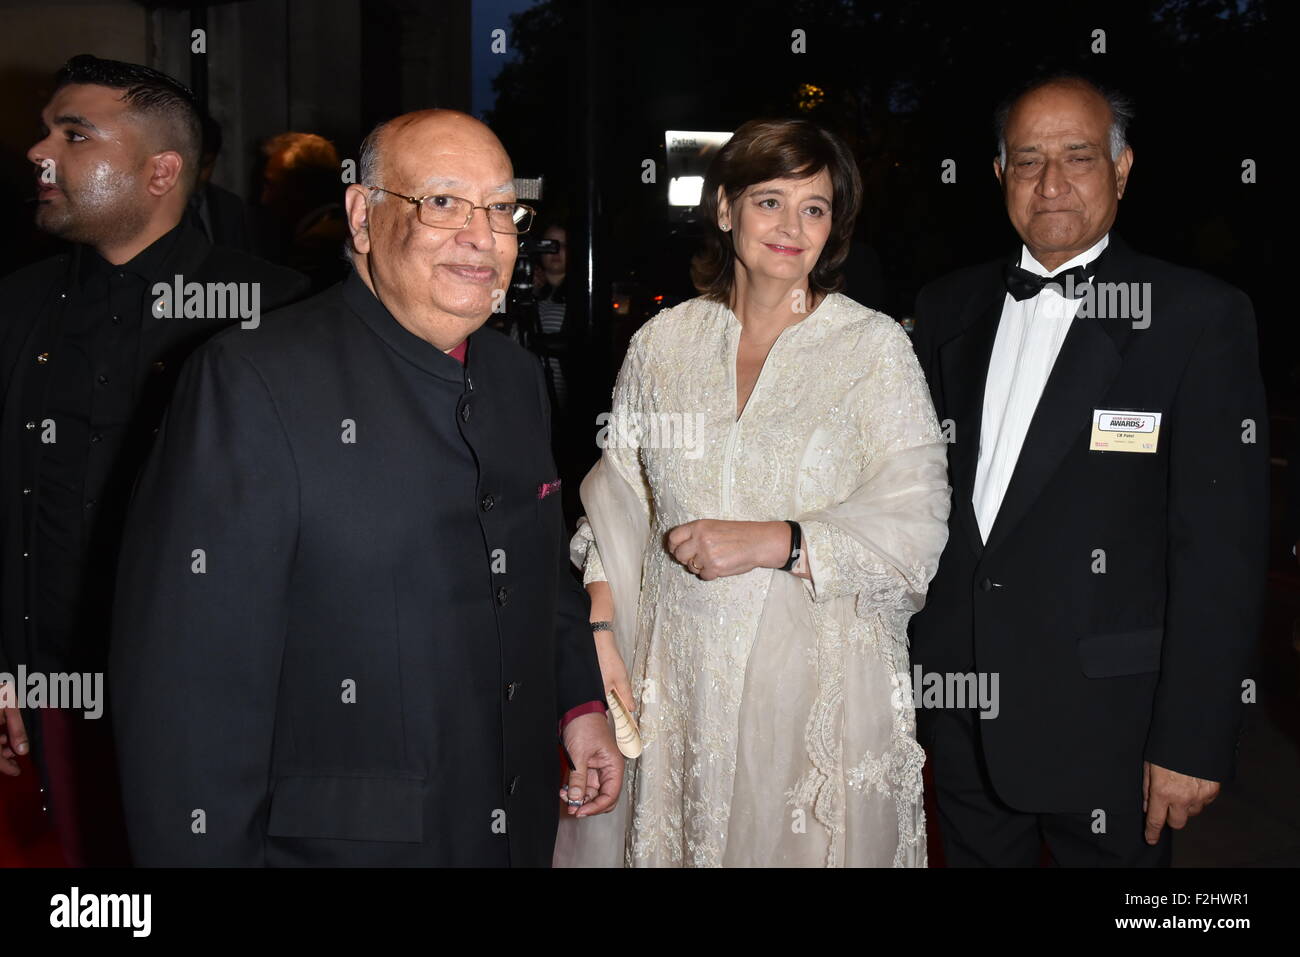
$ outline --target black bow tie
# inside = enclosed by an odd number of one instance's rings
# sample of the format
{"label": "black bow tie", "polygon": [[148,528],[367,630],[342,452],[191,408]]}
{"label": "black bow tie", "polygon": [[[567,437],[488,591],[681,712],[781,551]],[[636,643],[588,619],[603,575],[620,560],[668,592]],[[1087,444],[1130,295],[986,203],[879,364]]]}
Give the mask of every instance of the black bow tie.
{"label": "black bow tie", "polygon": [[1084,288],[1091,280],[1097,263],[1095,258],[1091,263],[1074,267],[1050,277],[1041,276],[1013,264],[1008,264],[1005,269],[1005,280],[1008,291],[1017,302],[1037,296],[1046,286],[1056,286],[1060,295],[1081,298],[1085,295]]}

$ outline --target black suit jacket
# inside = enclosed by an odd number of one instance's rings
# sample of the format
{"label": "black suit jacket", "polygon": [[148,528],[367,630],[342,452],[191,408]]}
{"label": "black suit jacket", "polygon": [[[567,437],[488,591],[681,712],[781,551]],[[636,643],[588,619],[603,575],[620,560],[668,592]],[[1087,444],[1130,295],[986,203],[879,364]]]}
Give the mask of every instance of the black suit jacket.
{"label": "black suit jacket", "polygon": [[[354,273],[346,282],[281,313],[275,322],[218,336],[190,360],[134,500],[120,564],[111,670],[124,797],[133,854],[143,865],[549,865],[557,821],[559,775],[558,720],[574,705],[604,698],[584,592],[570,572],[559,494],[541,488],[558,477],[549,446],[549,413],[536,360],[499,334],[483,329],[470,336],[466,367],[401,327]],[[191,828],[202,809],[205,833]]]}
{"label": "black suit jacket", "polygon": [[[918,299],[915,344],[940,420],[953,429],[948,462],[953,495],[949,537],[924,610],[911,620],[913,662],[927,672],[998,672],[1001,714],[978,723],[990,777],[999,796],[1013,808],[1040,813],[1140,807],[1142,761],[1219,782],[1231,777],[1243,695],[1261,620],[1266,567],[1268,455],[1267,420],[1252,307],[1245,294],[1211,277],[1137,253],[1113,234],[1097,275],[1097,283],[1149,283],[1151,310],[1147,329],[1124,317],[1074,319],[1043,392],[987,544],[982,542],[972,503],[986,374],[1006,292],[1002,260],[956,273],[927,286]],[[1089,451],[1093,410],[1163,412],[1156,453]],[[918,714],[924,737],[930,715]]]}
{"label": "black suit jacket", "polygon": [[[122,518],[132,484],[149,451],[183,361],[199,344],[237,320],[157,317],[144,303],[128,435],[115,460],[99,463],[106,469],[96,538],[90,549],[86,619],[103,623],[99,630],[87,629],[74,655],[39,646],[36,637],[38,583],[33,568],[20,557],[32,553],[41,451],[41,429],[27,426],[45,418],[47,379],[60,354],[59,319],[85,247],[73,246],[69,252],[23,268],[0,280],[0,396],[4,396],[0,440],[0,545],[0,671],[14,672],[19,664],[44,672],[102,670],[107,654],[109,600]],[[212,245],[198,228],[186,222],[156,279],[170,283],[178,273],[188,282],[259,283],[261,310],[268,311],[301,297],[307,290],[306,277],[243,252]],[[42,758],[39,710],[27,714],[28,729],[36,738],[35,757]]]}

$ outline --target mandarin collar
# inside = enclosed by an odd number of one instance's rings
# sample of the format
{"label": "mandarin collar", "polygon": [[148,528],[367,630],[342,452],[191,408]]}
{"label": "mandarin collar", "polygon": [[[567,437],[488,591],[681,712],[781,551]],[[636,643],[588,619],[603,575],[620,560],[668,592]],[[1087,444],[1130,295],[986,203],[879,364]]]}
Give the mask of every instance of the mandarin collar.
{"label": "mandarin collar", "polygon": [[76,248],[77,261],[75,272],[78,284],[83,286],[89,280],[96,276],[107,276],[114,273],[129,273],[147,281],[170,277],[164,274],[169,263],[177,253],[185,254],[186,259],[193,258],[188,255],[199,231],[184,219],[127,262],[119,265],[111,264],[92,247],[79,243]]}
{"label": "mandarin collar", "polygon": [[474,351],[472,344],[468,347],[465,366],[427,341],[406,329],[371,291],[354,268],[343,283],[343,296],[345,301],[370,329],[392,349],[417,368],[440,379],[464,385],[469,358]]}

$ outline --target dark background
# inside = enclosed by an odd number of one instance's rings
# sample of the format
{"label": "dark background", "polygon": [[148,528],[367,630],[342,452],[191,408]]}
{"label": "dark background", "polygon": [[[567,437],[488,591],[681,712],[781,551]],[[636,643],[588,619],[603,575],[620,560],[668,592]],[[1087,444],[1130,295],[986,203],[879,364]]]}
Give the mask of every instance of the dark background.
{"label": "dark background", "polygon": [[[859,232],[882,261],[883,292],[871,305],[898,317],[907,316],[922,284],[958,266],[994,258],[1018,242],[1006,221],[991,168],[993,107],[1006,92],[1037,73],[1065,68],[1080,71],[1131,96],[1138,114],[1128,134],[1137,159],[1116,229],[1143,251],[1212,272],[1249,291],[1259,315],[1267,375],[1273,389],[1283,393],[1296,358],[1291,324],[1277,317],[1278,167],[1278,102],[1269,89],[1283,59],[1282,32],[1267,16],[1269,4],[1256,2],[1089,3],[1070,10],[1055,5],[845,2],[593,4],[597,14],[584,24],[584,3],[550,0],[514,18],[513,38],[520,57],[500,73],[496,106],[488,118],[509,147],[519,170],[540,171],[564,186],[566,204],[582,207],[583,186],[567,177],[580,144],[566,154],[555,149],[555,134],[582,108],[590,109],[597,180],[597,272],[609,283],[635,276],[669,301],[691,296],[686,264],[696,244],[690,229],[671,229],[666,218],[666,175],[654,186],[640,182],[642,159],[663,160],[664,129],[731,130],[753,116],[810,115],[847,137],[860,158],[866,191]],[[589,104],[572,95],[564,118],[563,91],[577,92],[584,73],[598,77]],[[1242,161],[1258,163],[1259,183],[1242,184]],[[791,53],[791,30],[806,31],[807,53]],[[941,163],[956,161],[956,184],[940,182]],[[1105,30],[1106,53],[1090,52],[1096,29]],[[821,98],[810,103],[804,85],[819,88]]]}

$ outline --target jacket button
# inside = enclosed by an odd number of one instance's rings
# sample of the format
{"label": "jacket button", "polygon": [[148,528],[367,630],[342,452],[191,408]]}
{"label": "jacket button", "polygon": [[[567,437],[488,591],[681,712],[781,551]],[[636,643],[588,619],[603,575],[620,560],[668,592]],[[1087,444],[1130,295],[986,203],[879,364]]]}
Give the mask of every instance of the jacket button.
{"label": "jacket button", "polygon": [[506,696],[508,701],[513,699],[515,695],[521,686],[521,682],[510,682],[506,688]]}
{"label": "jacket button", "polygon": [[43,352],[35,356],[37,364],[44,364],[48,362],[49,358],[49,352]]}
{"label": "jacket button", "polygon": [[991,591],[993,587],[993,582],[988,578],[984,578],[980,583],[980,588],[984,591]]}
{"label": "jacket button", "polygon": [[463,422],[468,422],[471,412],[469,403],[466,403],[462,408],[460,414]]}
{"label": "jacket button", "polygon": [[29,486],[22,489],[22,495],[30,495],[32,490]]}
{"label": "jacket button", "polygon": [[93,443],[97,443],[101,441],[102,437],[100,433],[95,433],[91,435],[90,440]]}
{"label": "jacket button", "polygon": [[25,429],[32,430],[36,428],[36,423],[33,421],[28,421],[25,425]]}
{"label": "jacket button", "polygon": [[496,593],[496,601],[499,606],[503,606],[506,604],[508,597],[508,590],[505,586],[501,586]]}
{"label": "jacket button", "polygon": [[494,496],[489,493],[482,497],[480,502],[481,508],[484,512],[491,511],[495,504]]}
{"label": "jacket button", "polygon": [[506,791],[508,795],[513,795],[517,788],[519,780],[519,776],[514,776],[511,780]]}

